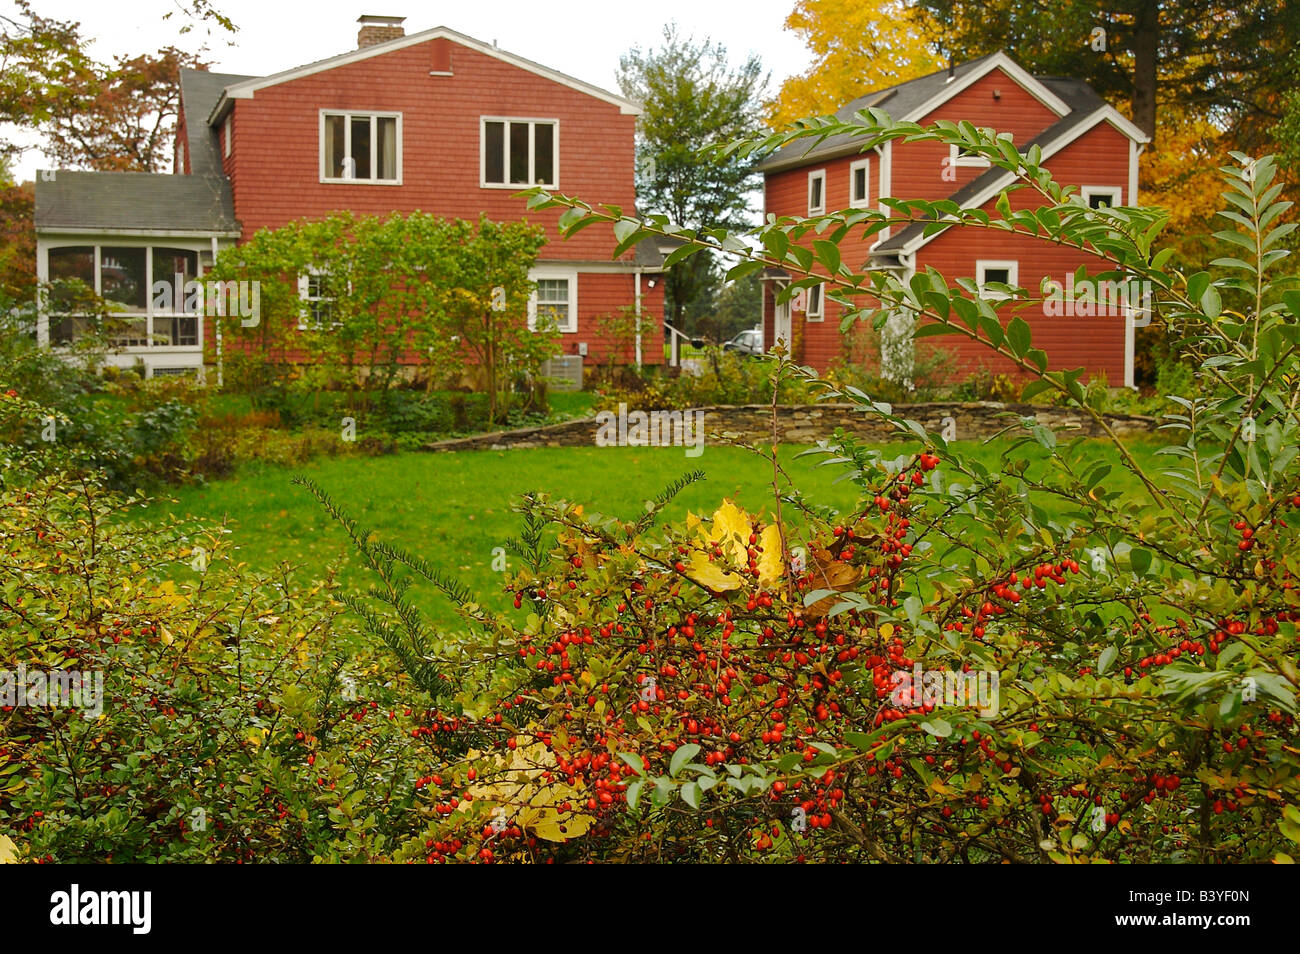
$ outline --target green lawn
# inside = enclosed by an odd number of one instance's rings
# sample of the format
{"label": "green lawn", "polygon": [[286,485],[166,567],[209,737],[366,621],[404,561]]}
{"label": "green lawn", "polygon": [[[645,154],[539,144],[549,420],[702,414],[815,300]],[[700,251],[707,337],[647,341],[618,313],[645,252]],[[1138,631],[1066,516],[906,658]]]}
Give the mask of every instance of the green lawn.
{"label": "green lawn", "polygon": [[[731,497],[751,512],[771,511],[771,463],[739,447],[709,446],[699,458],[687,458],[680,448],[571,448],[435,454],[409,453],[383,457],[320,459],[294,469],[270,466],[242,471],[236,479],[176,491],[174,502],[158,501],[152,508],[228,524],[242,560],[264,570],[288,560],[313,577],[339,557],[358,567],[345,534],[302,488],[290,483],[296,474],[308,475],[364,526],[454,574],[487,600],[500,588],[499,574],[492,571],[493,549],[518,532],[520,519],[510,506],[525,491],[544,491],[585,505],[587,509],[629,518],[641,512],[645,501],[688,471],[703,470],[708,478],[684,491],[668,511],[669,517],[711,512],[724,497]],[[856,501],[855,488],[848,482],[835,483],[839,468],[815,466],[816,457],[795,458],[798,448],[782,447],[783,466],[813,501],[845,510]],[[980,456],[990,463],[1008,446],[1002,442],[980,448]],[[431,598],[421,600],[438,618],[451,622],[450,611]],[[348,573],[351,586],[369,583],[364,570]],[[1139,445],[1134,449],[1145,463],[1154,447]],[[1113,457],[1112,450],[1096,443],[1098,457]]]}

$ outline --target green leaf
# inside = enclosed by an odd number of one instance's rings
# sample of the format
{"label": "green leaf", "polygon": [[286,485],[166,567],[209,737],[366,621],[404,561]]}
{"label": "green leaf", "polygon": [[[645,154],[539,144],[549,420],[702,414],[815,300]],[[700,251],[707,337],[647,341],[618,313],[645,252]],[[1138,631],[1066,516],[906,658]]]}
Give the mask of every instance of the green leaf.
{"label": "green leaf", "polygon": [[1108,671],[1118,654],[1117,648],[1113,646],[1109,646],[1102,650],[1098,660],[1097,671],[1097,675],[1103,675]]}
{"label": "green leaf", "polygon": [[681,798],[693,809],[699,809],[700,790],[699,786],[696,782],[692,781],[683,786],[681,790]]}
{"label": "green leaf", "polygon": [[927,733],[940,738],[946,738],[952,734],[952,727],[946,720],[940,719],[925,721],[921,723],[921,728]]}
{"label": "green leaf", "polygon": [[833,242],[826,240],[815,240],[813,244],[818,259],[825,265],[829,272],[833,275],[839,271],[841,259],[839,247]]}
{"label": "green leaf", "polygon": [[1133,548],[1129,554],[1130,564],[1138,576],[1145,576],[1152,563],[1152,556],[1151,552],[1140,548]]}
{"label": "green leaf", "polygon": [[1201,307],[1206,316],[1212,320],[1217,319],[1221,313],[1222,309],[1222,302],[1217,288],[1211,284],[1205,290],[1201,297],[1200,301]]}
{"label": "green leaf", "polygon": [[1032,343],[1032,336],[1029,324],[1021,317],[1017,315],[1009,323],[1007,329],[1007,339],[1013,353],[1018,356],[1023,356]]}
{"label": "green leaf", "polygon": [[673,754],[670,761],[669,774],[672,777],[676,777],[683,766],[691,760],[694,756],[700,752],[701,748],[698,744],[690,743],[678,748]]}
{"label": "green leaf", "polygon": [[619,752],[619,758],[629,765],[638,776],[645,776],[645,766],[643,761],[639,755],[633,753]]}

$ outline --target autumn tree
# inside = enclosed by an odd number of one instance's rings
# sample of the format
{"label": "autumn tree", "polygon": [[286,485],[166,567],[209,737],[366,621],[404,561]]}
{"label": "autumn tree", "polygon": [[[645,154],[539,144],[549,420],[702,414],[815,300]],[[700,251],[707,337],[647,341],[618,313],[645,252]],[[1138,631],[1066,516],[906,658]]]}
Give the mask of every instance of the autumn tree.
{"label": "autumn tree", "polygon": [[816,57],[805,73],[787,79],[766,110],[768,123],[776,129],[805,116],[829,114],[868,91],[886,88],[938,69],[940,61],[925,42],[930,23],[925,11],[904,0],[799,0],[785,22],[785,28],[797,34]]}
{"label": "autumn tree", "polygon": [[[175,114],[176,74],[180,66],[200,65],[196,58],[169,47],[154,55],[118,58],[114,66],[101,65],[87,52],[91,38],[83,36],[79,22],[42,16],[29,0],[15,0],[13,11],[0,15],[0,125],[46,134],[50,140],[49,154],[58,161],[98,169],[155,169],[169,134],[167,123]],[[186,34],[201,25],[219,32],[235,33],[237,27],[208,0],[177,0],[162,12],[162,20],[178,19],[177,34]],[[0,156],[14,157],[24,149],[9,136],[0,142]]]}
{"label": "autumn tree", "polygon": [[1158,112],[1172,103],[1237,133],[1237,145],[1250,149],[1282,113],[1280,94],[1295,85],[1289,53],[1300,38],[1300,7],[1289,0],[1120,0],[1102,5],[1082,0],[1063,0],[1049,4],[1028,0],[917,0],[933,22],[932,42],[945,58],[961,62],[1006,48],[1033,73],[1074,76],[1088,81],[1105,99],[1127,102],[1132,119],[1149,135],[1156,136]]}
{"label": "autumn tree", "polygon": [[[643,105],[638,127],[637,203],[641,212],[665,214],[684,226],[702,228],[743,228],[748,218],[750,194],[756,183],[753,161],[738,161],[700,150],[700,145],[750,138],[761,130],[761,103],[768,80],[756,55],[733,68],[723,44],[680,36],[674,24],[664,28],[662,47],[647,51],[636,46],[620,58],[619,84],[623,94]],[[666,312],[674,326],[680,327],[684,317],[710,306],[719,281],[711,259],[700,256],[671,267],[666,282]]]}
{"label": "autumn tree", "polygon": [[[0,16],[0,124],[10,124],[30,131],[49,119],[56,110],[69,108],[76,100],[76,89],[94,78],[93,64],[85,50],[87,40],[80,35],[78,23],[70,21],[60,21],[40,16],[33,10],[29,0],[16,0],[14,13]],[[21,151],[21,147],[11,141],[0,142],[0,156],[11,157]]]}
{"label": "autumn tree", "polygon": [[101,171],[163,171],[169,162],[180,105],[179,69],[184,68],[204,68],[208,65],[198,57],[170,46],[154,54],[117,58],[115,67],[90,77],[74,88],[74,96],[53,108],[50,118],[42,124],[48,155],[62,167],[84,167]]}
{"label": "autumn tree", "polygon": [[35,237],[33,220],[34,196],[31,183],[20,185],[13,181],[6,162],[0,157],[0,296],[18,300],[29,300],[35,288]]}

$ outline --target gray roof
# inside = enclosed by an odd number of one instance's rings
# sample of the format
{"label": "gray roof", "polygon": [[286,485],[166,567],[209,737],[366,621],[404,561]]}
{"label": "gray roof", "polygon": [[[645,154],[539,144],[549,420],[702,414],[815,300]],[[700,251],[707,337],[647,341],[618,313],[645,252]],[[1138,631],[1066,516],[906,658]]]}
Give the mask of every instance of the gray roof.
{"label": "gray roof", "polygon": [[[1070,112],[1029,140],[1015,145],[1023,152],[1035,145],[1042,146],[1068,134],[1071,130],[1083,123],[1099,109],[1106,105],[1104,100],[1083,81],[1054,77],[1035,77],[1072,108]],[[992,167],[950,195],[948,199],[965,208],[981,193],[1008,174],[1005,169]],[[877,246],[872,255],[884,255],[901,250],[909,243],[922,235],[927,223],[918,222],[908,226]]]}
{"label": "gray roof", "polygon": [[[946,69],[882,90],[870,92],[851,101],[835,112],[835,119],[846,121],[859,111],[869,107],[880,107],[896,119],[901,119],[940,93],[949,81]],[[759,171],[768,171],[775,167],[787,166],[797,160],[814,161],[842,152],[857,152],[861,145],[860,139],[852,135],[837,135],[818,142],[815,138],[798,140],[778,151],[758,165]],[[954,66],[952,79],[956,80],[977,69],[985,61],[997,53]]]}
{"label": "gray roof", "polygon": [[665,257],[662,252],[660,240],[648,237],[638,242],[634,248],[634,264],[639,267],[660,268],[663,264]]}
{"label": "gray roof", "polygon": [[36,183],[34,220],[37,231],[74,228],[89,231],[136,230],[171,230],[201,233],[239,231],[234,215],[229,182],[224,177],[133,172],[91,172],[58,170],[51,181],[39,176]]}
{"label": "gray roof", "polygon": [[252,77],[187,69],[180,70],[181,106],[186,118],[187,142],[192,175],[175,175],[162,173],[57,171],[51,181],[38,176],[35,197],[35,224],[38,231],[52,229],[79,229],[89,231],[169,230],[202,233],[238,233],[229,181],[221,171],[216,132],[208,126],[206,117],[225,87]]}
{"label": "gray roof", "polygon": [[222,167],[219,158],[217,132],[207,124],[207,117],[227,86],[255,78],[246,75],[213,73],[207,71],[184,68],[180,71],[181,103],[186,119],[187,144],[190,157],[191,172],[195,175],[220,175]]}

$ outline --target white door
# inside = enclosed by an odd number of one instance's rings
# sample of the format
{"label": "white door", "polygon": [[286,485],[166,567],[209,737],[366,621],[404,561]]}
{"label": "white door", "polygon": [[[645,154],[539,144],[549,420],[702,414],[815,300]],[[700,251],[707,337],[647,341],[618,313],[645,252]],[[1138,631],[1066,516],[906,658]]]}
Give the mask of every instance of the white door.
{"label": "white door", "polygon": [[[774,326],[773,341],[769,347],[774,347],[778,340],[785,342],[788,351],[792,336],[790,301],[776,303],[774,314]],[[774,293],[780,290],[774,288]]]}

